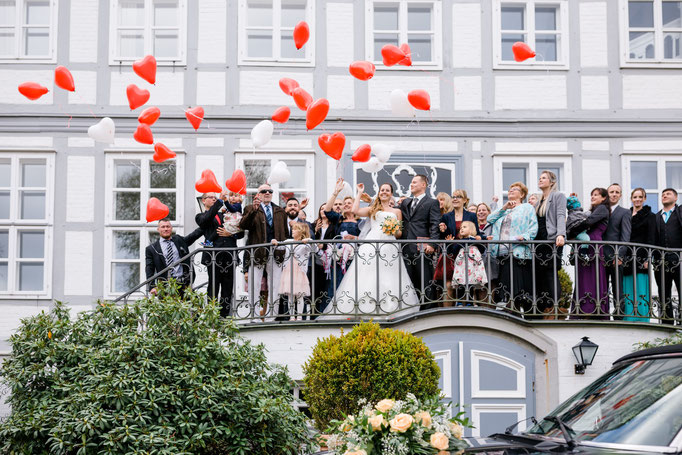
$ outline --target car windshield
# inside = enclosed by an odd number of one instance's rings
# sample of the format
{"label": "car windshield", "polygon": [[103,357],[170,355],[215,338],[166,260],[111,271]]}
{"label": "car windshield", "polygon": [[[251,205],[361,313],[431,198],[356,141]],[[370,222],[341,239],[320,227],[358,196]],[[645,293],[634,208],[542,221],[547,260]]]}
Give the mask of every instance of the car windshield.
{"label": "car windshield", "polygon": [[[682,358],[672,358],[637,361],[613,370],[565,402],[548,416],[558,416],[568,428],[577,442],[586,441],[635,445],[668,446],[682,427]],[[563,438],[558,422],[544,419],[528,431],[528,433]]]}

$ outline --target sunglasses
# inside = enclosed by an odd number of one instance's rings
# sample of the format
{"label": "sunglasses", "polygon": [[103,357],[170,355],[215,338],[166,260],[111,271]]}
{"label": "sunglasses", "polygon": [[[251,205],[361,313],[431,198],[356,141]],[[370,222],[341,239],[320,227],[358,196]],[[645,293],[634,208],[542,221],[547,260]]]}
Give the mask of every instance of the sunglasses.
{"label": "sunglasses", "polygon": [[269,194],[273,194],[274,191],[271,189],[263,189],[265,190],[260,190],[259,192],[260,194],[264,194],[268,193]]}

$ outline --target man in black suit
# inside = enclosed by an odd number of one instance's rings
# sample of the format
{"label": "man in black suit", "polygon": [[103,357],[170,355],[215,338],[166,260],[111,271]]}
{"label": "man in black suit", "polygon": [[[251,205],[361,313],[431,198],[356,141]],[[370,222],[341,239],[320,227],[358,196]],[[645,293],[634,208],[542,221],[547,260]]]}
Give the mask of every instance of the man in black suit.
{"label": "man in black suit", "polygon": [[[656,252],[654,259],[654,274],[658,289],[661,308],[661,317],[665,318],[662,323],[674,325],[674,306],[671,296],[673,282],[676,287],[678,295],[682,292],[680,274],[680,253],[671,251],[664,254]],[[674,188],[666,188],[661,194],[662,209],[656,214],[656,231],[657,245],[664,248],[678,249],[682,248],[682,213],[677,205],[678,193]]]}
{"label": "man in black suit", "polygon": [[[631,223],[632,215],[630,211],[620,206],[619,203],[622,195],[622,191],[621,187],[618,183],[614,183],[607,188],[611,213],[607,227],[603,237],[604,241],[610,241],[629,242],[631,233]],[[618,249],[618,256],[616,260],[616,249],[609,245],[604,245],[604,256],[606,263],[607,282],[611,282],[611,288],[614,301],[614,319],[621,319],[623,314],[624,307],[622,287],[623,279],[623,263],[627,260],[628,254],[628,246],[620,246]]]}
{"label": "man in black suit", "polygon": [[314,226],[310,223],[300,217],[301,212],[307,207],[309,201],[308,197],[299,202],[297,198],[291,197],[287,199],[284,209],[287,215],[288,219],[288,238],[292,238],[291,226],[295,223],[306,223],[309,227],[311,236],[315,235],[314,234]]}
{"label": "man in black suit", "polygon": [[[200,228],[186,236],[174,235],[171,223],[168,219],[163,219],[158,222],[157,229],[160,235],[160,239],[145,248],[145,259],[146,265],[145,270],[147,280],[148,279],[189,254],[189,247],[204,234]],[[187,258],[171,270],[156,278],[153,283],[148,283],[148,288],[152,294],[157,294],[156,283],[173,277],[180,285],[182,290],[191,288],[195,275],[193,266],[190,258]]]}
{"label": "man in black suit", "polygon": [[[410,186],[412,197],[404,199],[400,206],[403,217],[403,239],[439,239],[439,225],[441,217],[439,202],[426,194],[429,179],[423,175],[416,175],[412,180]],[[431,301],[435,299],[435,291],[433,283],[433,264],[432,255],[435,251],[433,245],[428,244],[420,245],[413,243],[404,245],[403,252],[407,272],[420,297],[424,299],[420,309],[424,310],[434,307]]]}

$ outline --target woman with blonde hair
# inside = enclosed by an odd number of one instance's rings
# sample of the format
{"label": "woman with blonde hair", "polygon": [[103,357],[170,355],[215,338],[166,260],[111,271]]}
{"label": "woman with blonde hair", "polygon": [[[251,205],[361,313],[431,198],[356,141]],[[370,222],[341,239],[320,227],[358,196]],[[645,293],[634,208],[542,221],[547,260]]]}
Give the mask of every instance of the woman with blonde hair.
{"label": "woman with blonde hair", "polygon": [[436,199],[439,201],[441,217],[442,216],[452,210],[452,200],[451,196],[444,192],[437,193]]}

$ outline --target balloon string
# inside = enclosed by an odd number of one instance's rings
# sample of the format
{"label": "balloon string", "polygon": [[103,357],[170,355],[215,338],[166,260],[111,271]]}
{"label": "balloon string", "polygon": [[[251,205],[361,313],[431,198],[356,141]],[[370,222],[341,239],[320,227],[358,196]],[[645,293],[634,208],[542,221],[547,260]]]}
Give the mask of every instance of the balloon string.
{"label": "balloon string", "polygon": [[206,128],[210,129],[210,125],[209,121],[205,117],[201,117],[195,114],[188,109],[183,111],[186,115],[188,114],[200,120],[201,121],[205,121],[206,125]]}

